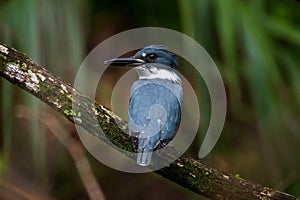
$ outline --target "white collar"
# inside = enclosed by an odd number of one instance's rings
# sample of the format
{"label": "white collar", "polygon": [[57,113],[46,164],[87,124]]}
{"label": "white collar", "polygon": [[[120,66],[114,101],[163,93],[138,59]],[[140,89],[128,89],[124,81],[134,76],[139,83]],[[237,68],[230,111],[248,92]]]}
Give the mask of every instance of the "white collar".
{"label": "white collar", "polygon": [[134,69],[137,73],[139,77],[139,79],[166,79],[176,83],[181,84],[181,80],[177,74],[172,70],[162,68],[158,68],[154,66],[144,65],[140,65],[142,66],[135,67]]}

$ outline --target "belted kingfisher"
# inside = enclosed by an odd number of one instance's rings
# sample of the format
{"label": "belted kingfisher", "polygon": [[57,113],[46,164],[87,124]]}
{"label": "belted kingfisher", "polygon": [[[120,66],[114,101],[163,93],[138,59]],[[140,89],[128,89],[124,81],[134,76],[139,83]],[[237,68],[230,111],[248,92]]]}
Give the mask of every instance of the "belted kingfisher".
{"label": "belted kingfisher", "polygon": [[150,45],[138,51],[133,57],[127,58],[118,58],[105,61],[105,64],[120,66],[134,67],[134,69],[140,78],[133,83],[130,92],[130,97],[128,109],[128,123],[129,133],[137,139],[132,139],[132,144],[134,148],[138,153],[137,158],[137,164],[143,166],[147,166],[151,164],[152,152],[167,145],[175,135],[181,119],[181,108],[183,97],[183,93],[181,84],[181,80],[176,73],[177,67],[177,62],[175,54],[171,53],[163,45]]}

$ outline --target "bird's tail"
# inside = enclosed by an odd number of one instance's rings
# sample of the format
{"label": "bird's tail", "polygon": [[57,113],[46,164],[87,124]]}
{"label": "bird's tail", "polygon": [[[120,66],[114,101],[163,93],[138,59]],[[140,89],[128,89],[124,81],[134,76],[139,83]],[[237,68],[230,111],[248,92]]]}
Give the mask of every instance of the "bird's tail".
{"label": "bird's tail", "polygon": [[138,147],[137,164],[143,166],[147,166],[151,164],[152,153],[154,148],[156,147],[160,139],[160,133],[165,122],[166,121],[167,113],[164,107],[158,104],[153,104],[149,110],[149,115],[151,119],[151,120],[144,132],[143,132],[139,134],[138,143]]}
{"label": "bird's tail", "polygon": [[137,159],[137,164],[142,166],[146,166],[150,165],[152,156],[152,151],[148,151],[144,149],[143,150],[138,152]]}

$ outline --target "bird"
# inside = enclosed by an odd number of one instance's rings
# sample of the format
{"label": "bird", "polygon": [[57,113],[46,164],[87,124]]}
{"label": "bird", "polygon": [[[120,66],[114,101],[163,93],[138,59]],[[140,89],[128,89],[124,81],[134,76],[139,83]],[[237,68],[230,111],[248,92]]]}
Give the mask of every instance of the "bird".
{"label": "bird", "polygon": [[136,71],[138,78],[132,85],[130,91],[130,97],[128,107],[128,125],[129,133],[132,137],[132,145],[137,154],[136,163],[141,166],[150,166],[153,152],[167,145],[174,137],[178,129],[181,119],[181,110],[183,99],[182,81],[177,73],[178,67],[177,59],[175,54],[171,52],[163,45],[149,45],[139,50],[134,56],[125,58],[116,58],[104,61],[105,64],[115,66],[131,67]]}

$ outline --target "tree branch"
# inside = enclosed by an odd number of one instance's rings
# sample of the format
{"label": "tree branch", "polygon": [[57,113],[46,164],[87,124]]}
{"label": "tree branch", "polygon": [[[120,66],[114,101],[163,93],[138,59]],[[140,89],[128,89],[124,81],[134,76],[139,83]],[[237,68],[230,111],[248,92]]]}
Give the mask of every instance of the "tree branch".
{"label": "tree branch", "polygon": [[[60,113],[72,122],[79,124],[90,133],[94,135],[98,138],[105,141],[105,137],[122,149],[132,152],[132,148],[130,140],[127,133],[127,123],[103,106],[85,96],[71,86],[52,74],[29,58],[23,54],[0,43],[0,75],[12,83],[35,96]],[[245,199],[249,200],[256,199],[290,200],[298,198],[285,193],[247,181],[237,176],[224,173],[186,155],[182,156],[165,168],[156,171],[154,172],[192,191],[211,199]],[[76,113],[72,108],[72,103],[78,106],[79,110],[85,110],[85,113]],[[99,124],[92,123],[91,119],[98,120]],[[105,133],[104,136],[100,130],[100,126]]]}

